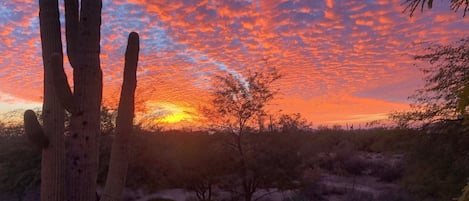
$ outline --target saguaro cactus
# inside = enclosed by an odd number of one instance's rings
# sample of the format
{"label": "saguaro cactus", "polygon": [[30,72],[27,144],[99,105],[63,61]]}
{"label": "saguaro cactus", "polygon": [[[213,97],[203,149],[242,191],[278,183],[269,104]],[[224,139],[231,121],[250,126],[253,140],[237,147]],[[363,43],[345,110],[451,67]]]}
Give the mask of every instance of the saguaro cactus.
{"label": "saguaro cactus", "polygon": [[136,71],[138,59],[139,45],[139,36],[135,33],[130,33],[125,58],[124,79],[119,103],[118,114],[116,121],[116,137],[113,142],[109,169],[104,191],[101,196],[101,201],[107,201],[120,200],[123,189],[125,185],[128,163],[128,143],[133,124],[134,104],[134,96],[136,85]]}
{"label": "saguaro cactus", "polygon": [[[39,0],[39,16],[44,68],[44,101],[43,108],[44,118],[43,127],[41,128],[33,112],[25,111],[25,130],[30,138],[42,149],[41,196],[41,201],[91,201],[96,199],[96,184],[98,168],[98,136],[100,132],[100,110],[102,98],[102,74],[99,57],[100,49],[101,0],[81,0],[79,5],[79,0],[65,0],[66,37],[68,57],[73,70],[74,89],[72,93],[63,68],[63,59],[58,4],[58,0]],[[134,112],[134,97],[136,85],[136,69],[138,61],[139,43],[138,33],[130,33],[125,58],[124,79],[118,112],[116,138],[113,144],[110,169],[104,193],[103,200],[119,200],[124,186],[127,167],[127,146],[128,138],[132,130],[132,124]],[[71,113],[70,128],[66,149],[64,141],[64,114],[65,110]]]}

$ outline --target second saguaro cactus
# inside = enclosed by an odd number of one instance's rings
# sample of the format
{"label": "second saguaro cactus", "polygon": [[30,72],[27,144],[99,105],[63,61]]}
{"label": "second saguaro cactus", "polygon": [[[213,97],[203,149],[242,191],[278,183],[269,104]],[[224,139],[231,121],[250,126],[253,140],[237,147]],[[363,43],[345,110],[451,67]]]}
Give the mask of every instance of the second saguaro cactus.
{"label": "second saguaro cactus", "polygon": [[[58,0],[39,0],[39,11],[41,37],[44,67],[44,103],[43,107],[44,119],[42,129],[37,121],[35,115],[32,111],[25,111],[25,130],[32,141],[42,148],[41,201],[89,201],[96,200],[96,184],[98,169],[98,139],[100,132],[100,112],[102,97],[102,72],[100,66],[100,50],[101,0],[65,0],[66,37],[68,57],[73,70],[74,91],[72,92],[63,68],[63,59],[58,4]],[[125,58],[124,79],[118,111],[116,134],[113,146],[108,178],[102,200],[119,200],[124,186],[127,167],[127,148],[128,139],[132,130],[134,110],[134,97],[136,85],[136,69],[138,61],[139,45],[139,34],[132,32],[129,37]],[[66,138],[64,132],[64,110],[71,112],[70,129]]]}
{"label": "second saguaro cactus", "polygon": [[133,125],[134,103],[134,96],[137,82],[136,77],[136,70],[138,61],[139,45],[139,36],[135,33],[130,33],[125,58],[124,77],[118,109],[118,115],[116,121],[116,136],[113,142],[109,167],[105,188],[101,196],[101,201],[110,201],[121,200],[123,189],[125,185],[128,165],[129,144],[129,140]]}

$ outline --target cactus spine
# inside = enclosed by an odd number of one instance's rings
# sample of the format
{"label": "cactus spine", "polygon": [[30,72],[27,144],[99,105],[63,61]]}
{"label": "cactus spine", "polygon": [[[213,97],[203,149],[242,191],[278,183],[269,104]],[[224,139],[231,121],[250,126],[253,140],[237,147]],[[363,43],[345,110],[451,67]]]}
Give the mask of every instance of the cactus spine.
{"label": "cactus spine", "polygon": [[[102,74],[99,57],[100,51],[101,0],[65,0],[66,37],[68,57],[73,70],[74,89],[72,93],[63,68],[63,59],[58,4],[58,0],[39,0],[41,38],[44,68],[44,102],[43,107],[44,121],[42,130],[33,112],[25,111],[25,130],[33,141],[42,148],[41,201],[91,201],[96,199],[96,184],[98,168],[98,137],[100,133],[100,110],[102,98]],[[117,127],[117,135],[113,145],[111,164],[103,200],[119,200],[124,186],[127,167],[127,149],[128,138],[132,130],[132,125],[134,109],[134,97],[136,85],[136,69],[138,60],[139,44],[138,34],[130,33],[125,58],[124,80],[118,112]],[[69,139],[65,150],[64,133],[64,115],[65,109],[71,113]]]}

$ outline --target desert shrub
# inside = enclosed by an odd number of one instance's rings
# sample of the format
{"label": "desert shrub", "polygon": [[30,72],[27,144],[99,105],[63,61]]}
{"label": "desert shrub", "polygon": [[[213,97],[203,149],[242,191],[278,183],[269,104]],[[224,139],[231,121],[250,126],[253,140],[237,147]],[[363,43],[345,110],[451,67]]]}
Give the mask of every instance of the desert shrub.
{"label": "desert shrub", "polygon": [[164,198],[154,198],[149,200],[147,201],[173,201],[175,200]]}
{"label": "desert shrub", "polygon": [[322,169],[329,171],[330,173],[342,175],[362,175],[363,172],[368,168],[369,164],[369,163],[360,158],[356,156],[343,157],[340,155],[330,154],[326,154],[328,155],[323,155],[321,156],[315,161],[318,166]]}
{"label": "desert shrub", "polygon": [[329,171],[333,171],[335,166],[335,162],[333,157],[332,157],[327,153],[323,153],[314,158],[309,162],[311,165],[315,165],[322,169]]}
{"label": "desert shrub", "polygon": [[171,152],[168,136],[155,134],[151,134],[140,131],[136,133],[135,132],[131,143],[127,181],[127,186],[133,189],[143,189],[146,191],[156,191],[162,188],[168,187],[172,187],[169,181],[171,167],[169,163],[170,159],[167,153]]}
{"label": "desert shrub", "polygon": [[355,144],[348,140],[344,140],[335,145],[331,153],[320,153],[315,156],[309,163],[313,165],[316,165],[322,169],[327,170],[331,173],[335,174],[344,175],[360,175],[366,170],[368,166],[368,162],[359,157],[356,148]]}
{"label": "desert shrub", "polygon": [[317,189],[319,189],[319,185],[315,185],[317,186],[308,186],[304,188],[302,188],[293,193],[294,194],[289,197],[285,198],[281,201],[323,201],[325,200],[322,195],[322,193]]}
{"label": "desert shrub", "polygon": [[420,135],[421,134],[418,130],[406,129],[390,129],[388,130],[383,130],[379,132],[375,133],[376,137],[373,143],[369,146],[369,151],[374,152],[381,152],[402,153],[406,153],[413,149],[416,143],[419,143]]}
{"label": "desert shrub", "polygon": [[414,201],[415,199],[407,192],[401,189],[396,189],[398,190],[389,190],[379,194],[376,199],[376,200],[383,201]]}
{"label": "desert shrub", "polygon": [[228,155],[223,146],[223,141],[214,136],[203,135],[205,136],[186,136],[185,139],[180,139],[171,146],[175,149],[171,154],[171,162],[175,171],[172,177],[176,179],[177,185],[196,194],[195,200],[205,201],[212,200],[218,196],[213,192],[219,183],[224,179],[225,175],[229,174],[232,167],[232,163]]}
{"label": "desert shrub", "polygon": [[343,201],[375,201],[372,194],[363,192],[355,191],[348,194],[347,195]]}
{"label": "desert shrub", "polygon": [[41,152],[30,143],[25,136],[12,135],[10,136],[4,136],[0,137],[0,192],[15,192],[18,197],[23,197],[25,191],[38,185],[40,181],[40,171],[41,157],[40,159]]}
{"label": "desert shrub", "polygon": [[358,136],[354,136],[353,140],[354,140],[353,142],[355,145],[358,151],[369,152],[379,152],[381,151],[372,150],[372,147],[376,142],[378,140],[376,139],[380,137],[376,135],[364,134],[354,134]]}
{"label": "desert shrub", "polygon": [[377,128],[372,129],[348,131],[340,138],[346,138],[350,141],[355,145],[357,151],[370,152],[377,152],[379,153],[384,152],[399,153],[406,152],[413,147],[418,136],[418,131],[409,129],[395,129]]}
{"label": "desert shrub", "polygon": [[293,195],[288,198],[284,199],[284,201],[306,201],[315,200],[319,201],[324,200],[322,193],[323,190],[321,185],[320,184],[321,179],[322,175],[321,174],[321,170],[318,168],[308,168],[304,170],[303,175],[301,178],[301,183],[298,189],[296,189],[293,193]]}
{"label": "desert shrub", "polygon": [[416,143],[414,148],[409,152],[409,156],[407,161],[403,179],[402,179],[407,188],[413,193],[419,196],[420,199],[429,198],[433,198],[437,200],[449,200],[459,196],[469,174],[469,145],[469,135],[457,127],[453,127],[450,125],[438,128],[432,128],[432,132],[421,135],[419,143]]}
{"label": "desert shrub", "polygon": [[369,163],[359,157],[355,156],[353,156],[343,161],[342,167],[348,174],[355,175],[362,175],[363,172],[369,167]]}
{"label": "desert shrub", "polygon": [[267,137],[258,136],[254,141],[263,141],[264,143],[260,144],[258,148],[253,148],[257,155],[252,158],[256,161],[254,166],[257,171],[262,171],[262,173],[259,172],[259,176],[263,175],[265,187],[274,187],[282,189],[287,189],[296,188],[295,182],[300,178],[303,171],[302,164],[302,158],[299,154],[299,148],[298,144],[302,142],[300,136],[290,136],[286,134],[278,133],[280,134],[274,134]]}
{"label": "desert shrub", "polygon": [[398,164],[394,164],[392,165],[382,165],[382,166],[375,174],[379,179],[379,181],[388,182],[393,182],[398,180],[402,177],[404,169],[402,165]]}

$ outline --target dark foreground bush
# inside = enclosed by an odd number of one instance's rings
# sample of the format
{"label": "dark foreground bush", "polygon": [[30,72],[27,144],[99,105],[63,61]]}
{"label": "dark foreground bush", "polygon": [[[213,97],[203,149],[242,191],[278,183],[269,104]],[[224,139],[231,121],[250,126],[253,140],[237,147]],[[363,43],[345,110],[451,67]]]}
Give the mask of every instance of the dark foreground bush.
{"label": "dark foreground bush", "polygon": [[404,169],[402,166],[403,165],[399,165],[395,164],[397,165],[387,165],[383,166],[380,170],[379,169],[376,176],[379,178],[379,181],[388,182],[393,182],[398,180],[402,178],[403,173]]}
{"label": "dark foreground bush", "polygon": [[380,194],[376,199],[376,200],[383,201],[414,201],[415,199],[406,192],[401,190],[390,190]]}
{"label": "dark foreground bush", "polygon": [[443,129],[438,133],[428,133],[422,136],[420,142],[415,145],[414,149],[410,151],[404,173],[403,180],[407,188],[414,194],[418,195],[420,199],[432,198],[438,200],[449,200],[461,196],[461,190],[464,186],[469,176],[469,146],[469,135],[465,132],[459,129],[455,129],[448,126]]}
{"label": "dark foreground bush", "polygon": [[149,200],[147,201],[173,201],[175,200],[164,198],[154,198]]}
{"label": "dark foreground bush", "polygon": [[342,201],[375,201],[372,194],[368,193],[360,192],[354,191],[356,192],[349,193],[345,199]]}

